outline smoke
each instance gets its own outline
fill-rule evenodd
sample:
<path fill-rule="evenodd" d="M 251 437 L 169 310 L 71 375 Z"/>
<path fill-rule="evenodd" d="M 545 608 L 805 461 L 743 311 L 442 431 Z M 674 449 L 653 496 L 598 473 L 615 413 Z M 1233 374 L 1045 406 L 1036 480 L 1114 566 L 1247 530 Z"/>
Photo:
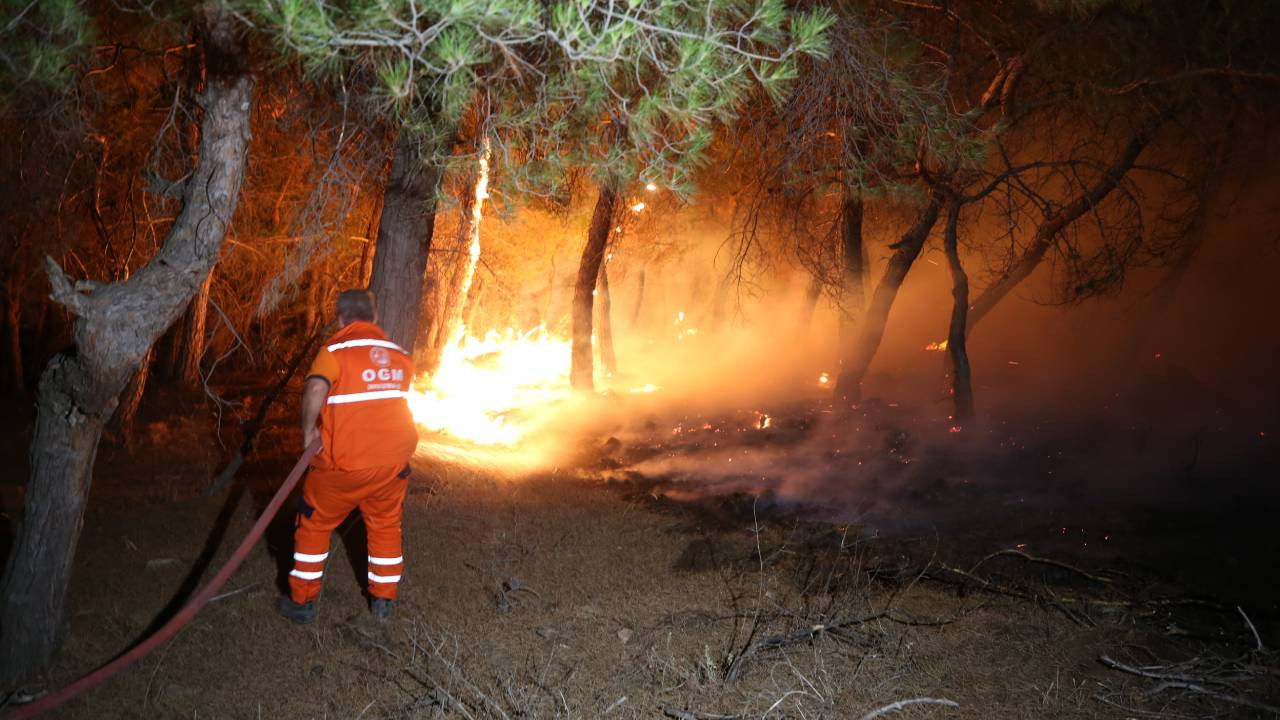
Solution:
<path fill-rule="evenodd" d="M 1208 216 L 1201 250 L 1171 297 L 1154 294 L 1169 269 L 1155 266 L 1134 272 L 1121 294 L 1073 306 L 1042 306 L 1049 278 L 1042 271 L 977 326 L 970 340 L 978 418 L 956 429 L 944 384 L 942 355 L 924 347 L 945 337 L 951 302 L 949 277 L 939 250 L 927 249 L 908 276 L 890 318 L 886 336 L 864 385 L 864 401 L 851 408 L 832 405 L 830 388 L 839 370 L 841 312 L 828 292 L 809 312 L 807 272 L 784 263 L 749 268 L 742 281 L 729 272 L 722 240 L 729 234 L 723 218 L 694 208 L 673 216 L 659 239 L 666 252 L 640 252 L 654 245 L 618 246 L 609 265 L 618 374 L 599 380 L 600 397 L 558 399 L 519 410 L 530 429 L 523 447 L 537 459 L 486 460 L 511 472 L 603 462 L 613 476 L 658 479 L 661 492 L 681 500 L 741 492 L 778 505 L 895 533 L 1055 514 L 1154 508 L 1201 510 L 1277 499 L 1265 479 L 1276 467 L 1280 382 L 1273 365 L 1280 350 L 1280 307 L 1270 285 L 1280 271 L 1278 244 L 1259 242 L 1256 228 L 1277 226 L 1269 199 L 1280 186 L 1280 163 L 1245 178 Z M 525 269 L 530 285 L 508 295 L 546 301 L 537 313 L 553 328 L 566 312 L 575 262 L 572 224 L 543 223 L 540 236 L 552 250 L 552 273 Z M 900 219 L 884 217 L 869 232 L 872 285 L 879 276 Z M 982 257 L 967 257 L 976 285 L 984 283 Z"/>

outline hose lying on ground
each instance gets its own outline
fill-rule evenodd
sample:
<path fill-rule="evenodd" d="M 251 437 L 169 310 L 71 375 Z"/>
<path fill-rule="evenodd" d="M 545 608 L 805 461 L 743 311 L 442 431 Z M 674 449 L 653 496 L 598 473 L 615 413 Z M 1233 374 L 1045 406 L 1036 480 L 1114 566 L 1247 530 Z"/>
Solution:
<path fill-rule="evenodd" d="M 3 716 L 3 720 L 19 720 L 29 718 L 58 706 L 86 691 L 141 659 L 170 638 L 200 611 L 236 571 L 304 473 L 312 457 L 320 450 L 321 444 L 318 438 L 308 446 L 252 528 L 218 574 L 166 623 L 152 635 L 110 662 L 62 689 L 42 697 Z"/>

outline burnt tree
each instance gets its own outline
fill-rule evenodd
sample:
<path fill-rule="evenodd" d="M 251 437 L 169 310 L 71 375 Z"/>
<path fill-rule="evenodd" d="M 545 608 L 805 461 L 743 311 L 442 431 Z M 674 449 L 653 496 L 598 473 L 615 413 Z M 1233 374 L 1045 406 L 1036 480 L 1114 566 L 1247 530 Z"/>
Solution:
<path fill-rule="evenodd" d="M 951 389 L 954 405 L 953 418 L 957 424 L 968 421 L 974 414 L 974 403 L 971 376 L 971 369 L 966 345 L 969 287 L 967 274 L 960 259 L 958 249 L 958 225 L 962 202 L 954 197 L 948 204 L 944 236 L 944 248 L 952 281 L 953 306 L 950 318 L 947 342 L 947 349 L 950 360 Z"/>
<path fill-rule="evenodd" d="M 860 334 L 838 377 L 835 392 L 838 401 L 855 402 L 861 398 L 861 384 L 880 345 L 894 301 L 905 278 L 937 221 L 942 201 L 938 193 L 931 193 L 928 204 L 921 210 L 914 223 L 899 241 L 890 246 L 894 251 L 874 292 L 870 305 L 867 309 Z"/>
<path fill-rule="evenodd" d="M 447 147 L 448 143 L 437 143 L 433 138 L 418 138 L 406 129 L 402 129 L 393 147 L 390 174 L 384 193 L 369 288 L 375 295 L 379 311 L 379 324 L 391 340 L 412 354 L 417 337 L 422 305 L 422 296 L 429 252 L 433 238 L 438 191 L 443 174 L 442 166 L 423 158 L 436 158 L 438 149 Z"/>
<path fill-rule="evenodd" d="M 594 391 L 592 337 L 594 293 L 608 241 L 618 194 L 612 187 L 603 184 L 599 189 L 576 279 L 572 304 L 572 344 L 570 377 L 573 390 Z"/>
<path fill-rule="evenodd" d="M 0 585 L 0 686 L 12 687 L 50 665 L 60 644 L 66 595 L 99 440 L 121 394 L 157 337 L 179 316 L 215 264 L 236 205 L 245 171 L 250 131 L 251 79 L 244 64 L 247 55 L 234 18 L 221 6 L 210 2 L 198 9 L 199 44 L 206 67 L 198 162 L 184 185 L 182 208 L 163 244 L 147 265 L 126 281 L 102 285 L 71 280 L 51 258 L 47 261 L 53 299 L 73 313 L 75 349 L 52 359 L 39 379 L 38 411 L 31 449 L 31 473 L 26 494 L 23 518 Z"/>

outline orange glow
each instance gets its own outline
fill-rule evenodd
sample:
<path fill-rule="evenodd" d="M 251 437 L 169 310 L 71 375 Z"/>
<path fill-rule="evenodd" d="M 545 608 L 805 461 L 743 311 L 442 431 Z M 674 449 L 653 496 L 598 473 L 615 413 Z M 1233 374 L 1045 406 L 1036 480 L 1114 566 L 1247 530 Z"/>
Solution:
<path fill-rule="evenodd" d="M 948 346 L 948 340 L 942 340 L 942 341 L 930 343 L 925 346 L 923 350 L 934 352 L 941 352 L 946 350 Z"/>
<path fill-rule="evenodd" d="M 829 383 L 830 377 L 828 373 L 824 372 L 819 376 L 818 381 L 819 383 L 824 385 Z"/>

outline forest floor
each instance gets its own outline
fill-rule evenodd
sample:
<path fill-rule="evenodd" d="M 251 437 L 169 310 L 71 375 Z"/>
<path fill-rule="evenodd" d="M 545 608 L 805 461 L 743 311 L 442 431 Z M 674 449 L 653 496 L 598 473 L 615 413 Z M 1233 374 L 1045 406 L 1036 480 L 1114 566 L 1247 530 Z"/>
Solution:
<path fill-rule="evenodd" d="M 983 505 L 956 483 L 896 484 L 891 491 L 902 503 L 967 509 L 964 523 L 895 529 L 834 518 L 725 486 L 691 493 L 686 475 L 635 470 L 673 447 L 625 437 L 583 454 L 584 462 L 523 478 L 418 458 L 404 516 L 406 572 L 395 617 L 377 624 L 365 610 L 363 525 L 354 517 L 338 533 L 316 624 L 296 627 L 274 612 L 290 561 L 292 518 L 285 511 L 219 596 L 174 639 L 125 672 L 49 715 L 68 718 L 744 718 L 964 718 L 1271 717 L 1280 700 L 1280 619 L 1275 600 L 1275 532 L 1216 520 L 1140 522 L 1090 515 L 1130 541 L 1097 550 L 1059 513 L 983 514 Z M 200 495 L 227 458 L 203 412 L 170 400 L 145 407 L 132 453 L 111 437 L 103 444 L 70 589 L 67 638 L 58 666 L 38 680 L 44 690 L 61 687 L 121 652 L 156 627 L 226 560 L 291 466 L 299 444 L 291 397 L 284 397 L 235 487 L 211 498 Z M 22 499 L 19 485 L 9 482 L 1 495 L 10 533 Z"/>

